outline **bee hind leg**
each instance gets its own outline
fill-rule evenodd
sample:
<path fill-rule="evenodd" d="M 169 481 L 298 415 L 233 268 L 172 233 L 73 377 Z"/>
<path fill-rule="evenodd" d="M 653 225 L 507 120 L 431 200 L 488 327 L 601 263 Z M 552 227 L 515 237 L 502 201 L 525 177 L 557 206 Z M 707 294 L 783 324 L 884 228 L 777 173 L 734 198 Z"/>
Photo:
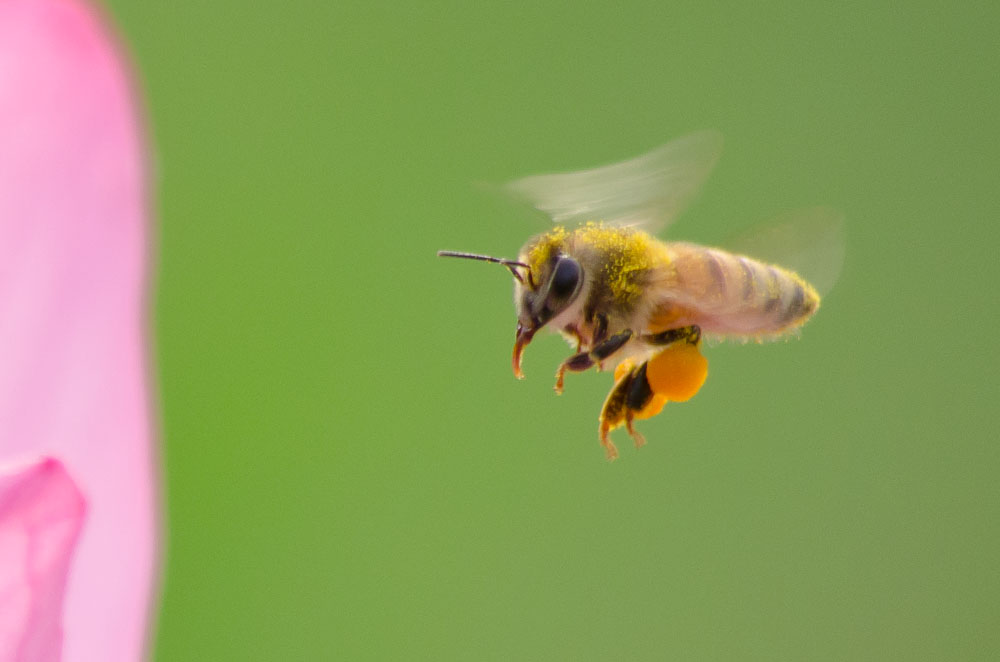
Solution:
<path fill-rule="evenodd" d="M 646 444 L 646 441 L 643 435 L 634 428 L 633 423 L 634 418 L 631 416 L 626 416 L 626 429 L 630 436 L 633 438 L 636 448 L 640 448 Z"/>
<path fill-rule="evenodd" d="M 601 444 L 605 451 L 609 461 L 618 458 L 618 450 L 609 437 L 609 432 L 625 423 L 627 407 L 626 403 L 628 391 L 633 378 L 633 370 L 630 369 L 618 379 L 606 399 L 599 418 L 599 436 Z"/>
<path fill-rule="evenodd" d="M 615 384 L 606 399 L 599 418 L 599 436 L 610 460 L 619 455 L 608 434 L 616 428 L 624 426 L 634 441 L 637 448 L 645 444 L 645 438 L 634 428 L 634 421 L 653 417 L 660 412 L 668 400 L 685 401 L 699 390 L 707 375 L 707 362 L 699 351 L 701 331 L 696 325 L 642 336 L 642 341 L 664 347 L 652 357 L 637 367 L 629 358 L 622 362 L 615 371 Z"/>
<path fill-rule="evenodd" d="M 565 360 L 559 367 L 556 374 L 556 383 L 554 389 L 560 395 L 563 390 L 564 376 L 567 371 L 578 372 L 585 371 L 599 362 L 604 360 L 622 348 L 634 335 L 630 329 L 626 329 L 607 338 L 596 345 L 589 351 L 576 353 Z"/>
<path fill-rule="evenodd" d="M 656 415 L 666 403 L 666 398 L 655 394 L 652 390 L 646 376 L 647 363 L 643 363 L 637 367 L 630 361 L 624 361 L 616 371 L 617 379 L 603 406 L 599 421 L 599 436 L 610 460 L 617 457 L 617 451 L 608 436 L 611 430 L 624 425 L 638 448 L 646 444 L 645 438 L 634 428 L 634 421 Z"/>
<path fill-rule="evenodd" d="M 608 459 L 615 459 L 618 453 L 608 436 L 611 430 L 624 425 L 638 449 L 647 443 L 644 437 L 634 428 L 634 421 L 652 417 L 659 413 L 667 401 L 666 397 L 654 392 L 647 377 L 647 361 L 637 367 L 628 359 L 620 365 L 616 372 L 617 379 L 605 402 L 600 416 L 599 437 L 608 454 Z"/>

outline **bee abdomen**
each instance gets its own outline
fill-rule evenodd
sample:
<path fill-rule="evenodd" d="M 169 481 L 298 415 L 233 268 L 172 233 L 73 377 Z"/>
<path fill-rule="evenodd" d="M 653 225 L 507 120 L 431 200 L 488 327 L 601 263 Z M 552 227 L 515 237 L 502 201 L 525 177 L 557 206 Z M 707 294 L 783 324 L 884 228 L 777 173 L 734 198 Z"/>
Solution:
<path fill-rule="evenodd" d="M 784 310 L 783 320 L 787 323 L 795 323 L 800 319 L 804 320 L 811 316 L 817 309 L 819 304 L 819 296 L 812 287 L 793 274 L 792 293 Z"/>
<path fill-rule="evenodd" d="M 672 243 L 673 267 L 676 287 L 681 295 L 680 300 L 673 303 L 688 311 L 688 315 L 676 321 L 699 324 L 706 332 L 728 335 L 761 336 L 778 335 L 804 323 L 819 306 L 819 297 L 813 288 L 796 274 L 786 269 L 747 257 L 691 244 Z"/>
<path fill-rule="evenodd" d="M 741 256 L 731 256 L 740 262 L 742 273 L 751 275 L 743 284 L 741 301 L 743 309 L 747 313 L 759 317 L 759 333 L 779 332 L 799 325 L 814 313 L 819 304 L 819 297 L 813 288 L 796 274 L 780 267 L 763 263 Z"/>

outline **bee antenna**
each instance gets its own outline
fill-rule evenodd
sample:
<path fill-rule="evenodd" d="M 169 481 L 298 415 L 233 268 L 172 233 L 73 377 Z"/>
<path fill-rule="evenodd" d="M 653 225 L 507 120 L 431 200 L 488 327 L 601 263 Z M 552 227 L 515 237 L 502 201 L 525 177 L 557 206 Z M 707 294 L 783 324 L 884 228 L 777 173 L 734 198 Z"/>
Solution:
<path fill-rule="evenodd" d="M 452 257 L 477 260 L 495 263 L 503 265 L 509 269 L 512 274 L 519 282 L 524 283 L 524 279 L 517 270 L 518 267 L 525 268 L 529 282 L 533 287 L 533 280 L 530 266 L 524 263 L 508 259 L 464 252 L 448 251 L 438 251 L 437 255 L 441 257 Z"/>

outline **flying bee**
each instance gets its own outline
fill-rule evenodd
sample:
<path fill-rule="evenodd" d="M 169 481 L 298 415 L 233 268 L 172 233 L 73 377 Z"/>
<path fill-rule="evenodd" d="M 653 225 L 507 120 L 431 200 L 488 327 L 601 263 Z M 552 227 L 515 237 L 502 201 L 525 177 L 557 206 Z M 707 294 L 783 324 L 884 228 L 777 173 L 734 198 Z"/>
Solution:
<path fill-rule="evenodd" d="M 798 330 L 820 307 L 820 294 L 789 265 L 780 266 L 759 253 L 755 256 L 683 242 L 661 241 L 649 232 L 670 223 L 693 198 L 721 154 L 721 135 L 706 130 L 683 137 L 640 157 L 603 167 L 571 173 L 532 176 L 509 183 L 505 191 L 550 217 L 557 225 L 525 243 L 516 260 L 444 250 L 437 255 L 487 261 L 504 265 L 513 274 L 517 325 L 512 360 L 514 374 L 522 379 L 521 354 L 538 331 L 546 326 L 562 334 L 576 350 L 557 369 L 555 391 L 562 393 L 565 374 L 616 364 L 615 381 L 600 412 L 598 435 L 609 460 L 619 454 L 608 433 L 624 425 L 638 448 L 646 442 L 632 423 L 658 414 L 667 401 L 686 401 L 697 393 L 707 377 L 707 362 L 700 350 L 704 336 L 762 340 L 781 337 Z M 821 265 L 831 282 L 842 258 L 837 215 L 817 208 L 774 227 L 771 233 L 782 235 L 781 244 L 797 249 L 799 265 Z"/>

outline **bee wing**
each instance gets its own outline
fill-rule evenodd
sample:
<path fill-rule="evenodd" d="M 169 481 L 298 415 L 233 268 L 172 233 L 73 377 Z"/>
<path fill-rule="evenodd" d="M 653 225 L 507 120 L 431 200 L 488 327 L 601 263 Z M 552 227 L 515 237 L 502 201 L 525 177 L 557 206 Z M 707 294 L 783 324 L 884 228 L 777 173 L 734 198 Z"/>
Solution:
<path fill-rule="evenodd" d="M 675 219 L 696 196 L 721 154 L 723 142 L 721 134 L 715 131 L 705 130 L 684 136 L 636 158 L 601 167 L 569 173 L 536 175 L 514 180 L 503 187 L 504 191 L 547 215 L 558 224 L 574 224 L 589 221 L 602 221 L 619 225 L 639 225 L 651 232 L 659 231 Z"/>
<path fill-rule="evenodd" d="M 792 211 L 755 227 L 725 243 L 727 250 L 793 270 L 812 284 L 822 296 L 832 289 L 838 278 L 844 261 L 845 245 L 843 230 L 844 219 L 841 213 L 823 206 Z"/>

